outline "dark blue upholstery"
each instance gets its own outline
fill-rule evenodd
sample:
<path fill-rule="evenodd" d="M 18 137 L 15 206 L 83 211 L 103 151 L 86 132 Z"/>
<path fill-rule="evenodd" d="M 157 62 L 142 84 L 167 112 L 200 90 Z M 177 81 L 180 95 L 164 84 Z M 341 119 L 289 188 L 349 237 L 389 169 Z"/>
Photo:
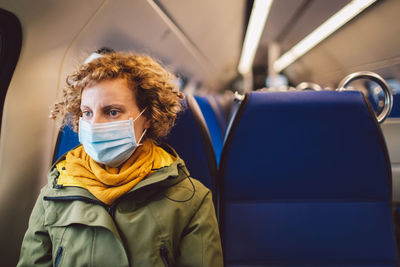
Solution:
<path fill-rule="evenodd" d="M 220 127 L 217 117 L 216 110 L 213 109 L 210 102 L 209 103 L 209 98 L 205 96 L 195 96 L 195 98 L 201 110 L 207 125 L 208 129 L 212 142 L 216 158 L 217 164 L 218 165 L 219 164 L 220 156 L 222 151 L 223 141 L 223 134 Z"/>
<path fill-rule="evenodd" d="M 79 143 L 78 134 L 73 131 L 70 126 L 64 126 L 60 131 L 58 135 L 56 146 L 54 152 L 53 159 L 53 163 L 55 162 L 62 156 L 67 152 L 78 145 L 79 145 Z"/>
<path fill-rule="evenodd" d="M 171 145 L 185 162 L 192 177 L 196 178 L 206 186 L 211 189 L 214 194 L 216 193 L 216 186 L 215 182 L 217 178 L 217 165 L 212 143 L 205 121 L 199 106 L 193 96 L 187 95 L 184 101 L 185 111 L 179 114 L 174 126 L 168 136 L 160 140 Z"/>
<path fill-rule="evenodd" d="M 306 91 L 302 92 L 255 92 L 248 94 L 239 109 L 228 136 L 222 153 L 221 162 L 221 230 L 226 266 L 397 266 L 397 259 L 391 207 L 391 171 L 386 146 L 380 129 L 362 94 L 354 91 L 339 92 L 325 91 L 316 92 Z"/>

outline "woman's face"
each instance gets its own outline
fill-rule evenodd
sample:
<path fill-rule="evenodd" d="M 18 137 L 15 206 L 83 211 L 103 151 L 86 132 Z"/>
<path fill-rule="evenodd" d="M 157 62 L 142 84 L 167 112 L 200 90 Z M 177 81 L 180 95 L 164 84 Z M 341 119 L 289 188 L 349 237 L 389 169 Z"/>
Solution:
<path fill-rule="evenodd" d="M 111 80 L 106 80 L 98 82 L 91 86 L 85 88 L 82 93 L 81 102 L 82 119 L 92 124 L 97 123 L 103 123 L 137 118 L 142 110 L 140 110 L 136 103 L 136 99 L 132 90 L 128 88 L 127 80 L 121 79 L 115 79 Z M 134 122 L 136 142 L 140 138 L 145 128 L 149 128 L 151 123 L 142 115 Z"/>

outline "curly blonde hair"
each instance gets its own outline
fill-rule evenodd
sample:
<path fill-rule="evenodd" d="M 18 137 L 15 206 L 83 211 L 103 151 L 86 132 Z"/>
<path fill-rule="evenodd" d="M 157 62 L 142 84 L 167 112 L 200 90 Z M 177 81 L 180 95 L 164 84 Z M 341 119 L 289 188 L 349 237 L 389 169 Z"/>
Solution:
<path fill-rule="evenodd" d="M 181 111 L 182 107 L 180 102 L 184 97 L 173 81 L 176 77 L 165 69 L 153 59 L 146 55 L 140 55 L 131 53 L 117 52 L 113 52 L 104 55 L 86 64 L 80 65 L 76 71 L 67 77 L 67 85 L 63 90 L 62 100 L 53 105 L 50 117 L 61 122 L 63 126 L 69 124 L 73 126 L 74 131 L 78 131 L 79 119 L 82 115 L 80 108 L 81 102 L 81 96 L 83 89 L 96 83 L 105 80 L 110 80 L 120 78 L 125 79 L 132 90 L 136 98 L 136 102 L 140 110 L 146 109 L 143 115 L 149 120 L 151 125 L 146 134 L 147 138 L 157 139 L 166 135 L 174 124 L 177 114 Z"/>

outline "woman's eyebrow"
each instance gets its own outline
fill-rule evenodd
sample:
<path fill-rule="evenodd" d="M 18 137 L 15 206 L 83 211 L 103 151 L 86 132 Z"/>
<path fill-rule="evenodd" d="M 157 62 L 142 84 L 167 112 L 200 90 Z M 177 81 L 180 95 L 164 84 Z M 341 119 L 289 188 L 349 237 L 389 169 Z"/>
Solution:
<path fill-rule="evenodd" d="M 125 106 L 124 105 L 116 104 L 110 104 L 112 105 L 107 105 L 102 107 L 102 109 L 107 110 L 115 108 L 123 110 L 125 110 Z"/>

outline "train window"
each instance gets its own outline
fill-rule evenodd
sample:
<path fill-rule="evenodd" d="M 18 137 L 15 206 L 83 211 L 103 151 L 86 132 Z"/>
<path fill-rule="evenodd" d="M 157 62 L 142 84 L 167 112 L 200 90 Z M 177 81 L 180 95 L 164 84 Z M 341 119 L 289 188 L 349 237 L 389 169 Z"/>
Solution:
<path fill-rule="evenodd" d="M 21 25 L 17 17 L 13 14 L 5 10 L 0 8 L 0 133 L 1 131 L 1 124 L 4 102 L 9 85 L 20 54 L 22 39 L 22 32 Z"/>

